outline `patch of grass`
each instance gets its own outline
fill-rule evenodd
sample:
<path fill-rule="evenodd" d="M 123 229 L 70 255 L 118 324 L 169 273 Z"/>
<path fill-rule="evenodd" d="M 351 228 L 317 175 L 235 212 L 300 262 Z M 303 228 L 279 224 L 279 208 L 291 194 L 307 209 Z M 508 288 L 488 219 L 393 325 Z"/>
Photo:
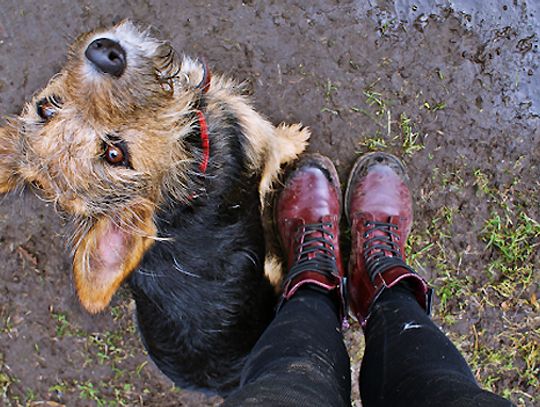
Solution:
<path fill-rule="evenodd" d="M 338 90 L 338 86 L 335 82 L 334 84 L 329 78 L 323 86 L 324 91 L 323 93 L 326 103 L 331 105 L 333 107 L 325 106 L 321 109 L 321 113 L 329 113 L 333 115 L 339 115 L 339 109 L 335 107 L 332 99 L 333 95 Z"/>
<path fill-rule="evenodd" d="M 480 243 L 484 245 L 482 253 L 487 258 L 486 272 L 487 280 L 471 298 L 482 308 L 486 306 L 499 309 L 498 313 L 503 320 L 504 328 L 494 339 L 490 338 L 494 333 L 482 331 L 476 333 L 475 345 L 468 357 L 480 383 L 491 390 L 496 391 L 520 405 L 535 405 L 534 400 L 538 401 L 538 395 L 531 394 L 523 389 L 538 389 L 540 385 L 540 328 L 529 329 L 536 325 L 533 314 L 540 309 L 535 294 L 538 279 L 535 273 L 538 269 L 540 248 L 540 223 L 531 217 L 524 208 L 525 196 L 519 198 L 515 188 L 519 186 L 519 180 L 515 179 L 504 185 L 496 185 L 485 171 L 476 168 L 473 173 L 478 199 L 487 199 L 491 214 L 484 222 L 479 235 Z M 509 382 L 502 378 L 513 378 Z"/>
<path fill-rule="evenodd" d="M 6 369 L 4 354 L 0 353 L 0 405 L 4 406 L 18 406 L 22 404 L 20 400 L 24 396 L 16 394 L 21 390 L 19 385 L 19 381 L 8 368 Z M 34 394 L 32 390 L 31 392 L 27 393 L 27 396 L 31 396 Z"/>
<path fill-rule="evenodd" d="M 103 333 L 94 333 L 88 336 L 87 341 L 87 346 L 93 350 L 97 356 L 98 362 L 100 365 L 105 363 L 112 364 L 113 368 L 121 364 L 121 362 L 129 356 L 128 352 L 124 348 L 124 337 L 126 333 L 120 330 L 116 330 Z"/>
<path fill-rule="evenodd" d="M 36 400 L 37 397 L 35 391 L 32 389 L 26 389 L 25 394 L 25 400 L 27 405 L 33 401 Z"/>
<path fill-rule="evenodd" d="M 438 286 L 436 290 L 437 297 L 439 298 L 441 309 L 441 314 L 446 317 L 447 305 L 450 299 L 462 297 L 467 291 L 467 280 L 453 270 L 447 269 L 443 273 L 443 275 L 438 277 Z"/>
<path fill-rule="evenodd" d="M 491 218 L 486 221 L 482 234 L 482 239 L 486 244 L 486 248 L 494 251 L 495 258 L 490 262 L 488 270 L 492 279 L 498 279 L 498 293 L 508 298 L 515 296 L 514 287 L 504 287 L 505 282 L 515 282 L 526 288 L 531 284 L 534 268 L 532 261 L 540 245 L 540 224 L 523 212 L 518 214 L 514 218 L 508 217 L 504 220 L 498 213 L 493 212 Z"/>
<path fill-rule="evenodd" d="M 442 186 L 446 189 L 450 191 L 455 191 L 459 190 L 463 188 L 465 184 L 465 180 L 463 177 L 462 170 L 459 168 L 455 169 L 448 169 L 445 173 L 441 175 L 440 181 Z"/>
<path fill-rule="evenodd" d="M 444 205 L 441 209 L 441 215 L 448 225 L 452 225 L 454 217 L 457 212 L 458 212 L 457 208 L 445 206 Z"/>
<path fill-rule="evenodd" d="M 324 96 L 326 100 L 327 100 L 331 99 L 332 95 L 338 90 L 338 86 L 329 79 L 328 79 L 325 85 L 324 90 Z"/>
<path fill-rule="evenodd" d="M 379 151 L 383 150 L 387 148 L 386 140 L 384 138 L 378 137 L 374 137 L 372 138 L 367 138 L 363 139 L 360 145 L 369 151 Z"/>
<path fill-rule="evenodd" d="M 8 395 L 10 388 L 15 382 L 16 381 L 12 378 L 6 373 L 2 371 L 0 371 L 0 400 L 8 401 Z"/>
<path fill-rule="evenodd" d="M 423 240 L 420 236 L 416 234 L 412 234 L 407 241 L 405 249 L 407 254 L 408 259 L 413 263 L 421 261 L 425 254 L 429 252 L 434 246 L 433 242 Z"/>
<path fill-rule="evenodd" d="M 66 393 L 67 393 L 70 387 L 68 384 L 63 381 L 57 383 L 52 386 L 50 386 L 48 390 L 51 394 L 60 398 Z"/>
<path fill-rule="evenodd" d="M 0 333 L 10 335 L 13 331 L 14 330 L 14 326 L 12 322 L 11 315 L 7 315 L 3 318 L 3 322 L 0 328 Z"/>
<path fill-rule="evenodd" d="M 439 69 L 437 69 L 436 72 L 438 79 L 441 80 L 441 81 L 445 79 L 445 76 L 443 72 Z"/>
<path fill-rule="evenodd" d="M 333 115 L 339 115 L 339 111 L 334 109 L 331 109 L 327 107 L 323 107 L 321 110 L 321 113 L 329 113 Z"/>
<path fill-rule="evenodd" d="M 528 216 L 524 213 L 520 213 L 516 221 L 507 220 L 505 224 L 497 213 L 493 213 L 491 218 L 486 221 L 486 225 L 484 231 L 487 242 L 487 248 L 492 246 L 498 249 L 502 255 L 503 261 L 512 268 L 517 268 L 520 264 L 529 260 L 531 255 L 540 244 L 536 239 L 540 236 L 540 224 Z"/>
<path fill-rule="evenodd" d="M 135 371 L 135 372 L 138 378 L 139 377 L 141 376 L 141 373 L 144 368 L 148 363 L 149 362 L 145 361 L 138 365 Z"/>
<path fill-rule="evenodd" d="M 409 238 L 405 249 L 410 263 L 423 275 L 423 270 L 426 264 L 430 265 L 431 270 L 436 276 L 432 283 L 436 296 L 440 304 L 436 312 L 449 326 L 455 322 L 455 316 L 450 314 L 448 308 L 449 300 L 469 295 L 469 286 L 471 282 L 468 276 L 464 275 L 460 269 L 461 257 L 446 249 L 452 238 L 451 227 L 458 209 L 444 206 L 439 209 L 424 228 L 413 232 Z M 461 310 L 465 303 L 459 303 Z"/>
<path fill-rule="evenodd" d="M 477 186 L 479 190 L 485 194 L 490 194 L 492 190 L 491 190 L 488 177 L 482 170 L 478 169 L 474 170 L 475 184 Z"/>
<path fill-rule="evenodd" d="M 371 90 L 366 90 L 363 92 L 366 97 L 366 103 L 370 106 L 375 108 L 375 114 L 378 116 L 383 116 L 387 109 L 387 102 L 383 97 L 381 93 Z"/>
<path fill-rule="evenodd" d="M 51 313 L 52 318 L 54 319 L 56 323 L 55 336 L 58 337 L 63 337 L 70 332 L 70 325 L 66 315 L 61 313 L 53 313 L 55 312 Z"/>
<path fill-rule="evenodd" d="M 524 360 L 525 366 L 519 369 L 522 378 L 528 386 L 535 388 L 540 388 L 540 328 L 537 328 L 529 332 L 523 332 L 516 334 L 503 331 L 502 336 L 508 340 L 511 344 L 511 349 L 515 349 L 517 354 Z"/>
<path fill-rule="evenodd" d="M 51 311 L 50 315 L 55 323 L 55 336 L 59 338 L 66 337 L 85 337 L 87 333 L 77 327 L 69 321 L 67 315 L 63 313 L 59 312 Z"/>
<path fill-rule="evenodd" d="M 61 399 L 70 393 L 74 396 L 86 401 L 85 403 L 81 403 L 81 405 L 114 406 L 131 406 L 137 404 L 141 401 L 140 394 L 141 392 L 136 389 L 134 384 L 128 382 L 106 381 L 93 382 L 89 380 L 83 381 L 74 380 L 69 382 L 61 382 L 49 388 L 49 393 L 55 398 Z"/>
<path fill-rule="evenodd" d="M 100 365 L 106 365 L 110 367 L 114 374 L 114 378 L 118 379 L 127 375 L 124 365 L 127 359 L 134 357 L 133 349 L 126 344 L 126 338 L 132 336 L 136 336 L 136 330 L 132 320 L 121 317 L 128 312 L 126 305 L 119 305 L 112 308 L 112 314 L 116 324 L 115 329 L 102 332 L 95 332 L 86 336 L 85 354 L 89 356 L 84 364 L 90 365 L 96 362 Z M 138 372 L 138 375 L 146 363 L 145 361 Z"/>
<path fill-rule="evenodd" d="M 446 107 L 446 103 L 444 102 L 440 102 L 430 103 L 427 101 L 425 101 L 423 105 L 424 108 L 432 112 L 436 112 L 440 110 L 444 110 Z"/>
<path fill-rule="evenodd" d="M 472 353 L 468 359 L 472 369 L 476 374 L 478 381 L 485 387 L 492 391 L 496 392 L 502 377 L 519 377 L 518 386 L 506 387 L 499 391 L 503 397 L 517 399 L 521 398 L 525 395 L 529 400 L 533 397 L 520 389 L 529 387 L 536 388 L 540 387 L 539 348 L 540 330 L 537 329 L 531 333 L 520 332 L 519 328 L 510 322 L 510 329 L 497 335 L 497 341 L 502 345 L 497 348 L 482 345 L 486 337 L 492 335 L 484 330 L 477 332 L 473 327 L 475 340 Z"/>
<path fill-rule="evenodd" d="M 363 114 L 372 120 L 379 128 L 374 136 L 366 138 L 360 142 L 360 145 L 369 151 L 374 151 L 389 148 L 393 150 L 399 150 L 404 154 L 409 156 L 426 148 L 422 143 L 422 138 L 417 128 L 418 127 L 406 113 L 401 113 L 398 118 L 393 117 L 390 107 L 390 101 L 380 92 L 376 91 L 372 88 L 368 88 L 363 92 L 368 109 L 364 109 L 356 106 L 350 107 L 351 112 L 358 112 Z"/>
<path fill-rule="evenodd" d="M 78 383 L 77 386 L 81 399 L 95 401 L 98 406 L 103 406 L 107 405 L 107 400 L 105 400 L 100 397 L 100 393 L 98 389 L 94 385 L 92 382 L 86 381 L 88 382 Z"/>
<path fill-rule="evenodd" d="M 127 406 L 129 405 L 128 401 L 124 398 L 124 395 L 132 391 L 132 385 L 128 383 L 124 384 L 123 388 L 114 388 L 114 392 L 113 390 L 115 400 L 118 406 Z"/>
<path fill-rule="evenodd" d="M 380 32 L 382 36 L 383 36 L 389 32 L 390 30 L 394 28 L 397 22 L 397 18 L 394 17 L 383 22 L 381 22 L 379 29 Z"/>
<path fill-rule="evenodd" d="M 401 134 L 402 140 L 402 146 L 403 150 L 406 155 L 411 155 L 418 151 L 424 149 L 424 146 L 420 143 L 418 131 L 413 131 L 413 125 L 410 118 L 404 113 L 400 113 L 399 126 Z"/>
<path fill-rule="evenodd" d="M 126 311 L 124 306 L 118 305 L 114 306 L 113 305 L 110 309 L 111 314 L 115 322 L 121 320 L 121 319 L 124 315 Z"/>

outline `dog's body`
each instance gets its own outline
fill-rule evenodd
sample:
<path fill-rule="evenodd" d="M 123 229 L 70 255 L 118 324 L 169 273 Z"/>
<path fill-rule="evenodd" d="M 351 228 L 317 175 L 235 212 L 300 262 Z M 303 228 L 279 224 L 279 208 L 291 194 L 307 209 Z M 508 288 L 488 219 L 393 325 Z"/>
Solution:
<path fill-rule="evenodd" d="M 124 22 L 108 30 L 98 30 L 81 36 L 72 47 L 67 65 L 19 116 L 0 129 L 0 194 L 29 184 L 73 219 L 74 281 L 81 304 L 92 313 L 103 310 L 121 283 L 128 278 L 137 306 L 137 318 L 145 346 L 158 367 L 180 386 L 228 393 L 237 383 L 243 360 L 271 318 L 281 269 L 267 255 L 261 216 L 266 197 L 282 166 L 296 158 L 304 149 L 310 133 L 298 125 L 274 127 L 255 112 L 233 82 L 217 76 L 211 79 L 203 64 L 188 58 L 180 60 L 170 46 L 136 29 L 130 22 Z"/>

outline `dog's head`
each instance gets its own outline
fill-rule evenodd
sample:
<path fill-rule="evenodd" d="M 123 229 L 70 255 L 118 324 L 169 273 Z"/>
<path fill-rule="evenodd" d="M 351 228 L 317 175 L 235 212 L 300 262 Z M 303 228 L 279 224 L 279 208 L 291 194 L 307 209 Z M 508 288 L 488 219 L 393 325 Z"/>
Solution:
<path fill-rule="evenodd" d="M 189 180 L 194 158 L 183 140 L 192 132 L 195 121 L 194 108 L 205 73 L 203 65 L 186 58 L 180 58 L 169 44 L 158 40 L 126 21 L 106 30 L 97 30 L 83 35 L 77 39 L 70 49 L 65 68 L 51 80 L 47 87 L 28 103 L 19 117 L 8 120 L 8 124 L 0 130 L 0 194 L 24 185 L 32 185 L 41 195 L 74 220 L 74 278 L 78 295 L 84 307 L 91 312 L 98 312 L 106 307 L 123 280 L 132 272 L 156 237 L 156 228 L 153 221 L 154 213 L 166 194 L 172 194 L 178 200 L 188 200 L 190 195 Z"/>

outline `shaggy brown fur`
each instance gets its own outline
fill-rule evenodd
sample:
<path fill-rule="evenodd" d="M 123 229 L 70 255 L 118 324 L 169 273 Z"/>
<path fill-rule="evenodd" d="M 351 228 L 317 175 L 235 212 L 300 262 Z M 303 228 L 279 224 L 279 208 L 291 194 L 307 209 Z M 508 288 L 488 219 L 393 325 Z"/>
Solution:
<path fill-rule="evenodd" d="M 224 137 L 221 126 L 232 117 L 241 135 L 242 149 L 245 159 L 242 163 L 245 179 L 257 179 L 261 210 L 281 167 L 297 157 L 305 148 L 310 133 L 299 125 L 275 127 L 253 110 L 239 86 L 229 79 L 214 75 L 204 96 L 199 85 L 204 76 L 204 66 L 198 61 L 178 56 L 168 43 L 156 39 L 126 21 L 109 29 L 97 30 L 80 36 L 71 47 L 66 67 L 27 104 L 19 117 L 8 119 L 7 125 L 0 129 L 0 193 L 6 193 L 24 185 L 32 185 L 40 194 L 73 220 L 73 269 L 75 286 L 82 305 L 91 313 L 100 312 L 106 307 L 121 284 L 137 267 L 149 249 L 157 243 L 175 238 L 160 234 L 155 215 L 172 203 L 189 207 L 194 205 L 193 194 L 204 190 L 199 178 L 220 176 L 218 168 L 215 173 L 197 174 L 195 168 L 201 154 L 187 140 L 199 126 L 195 112 L 200 109 L 207 119 L 211 141 L 210 164 L 220 152 L 215 150 Z M 126 50 L 127 68 L 120 78 L 98 72 L 84 55 L 88 45 L 97 38 L 110 38 Z M 118 147 L 120 142 L 127 151 L 124 163 L 112 166 L 104 157 L 110 150 Z M 273 258 L 267 257 L 267 276 L 276 287 L 280 283 L 279 266 Z"/>

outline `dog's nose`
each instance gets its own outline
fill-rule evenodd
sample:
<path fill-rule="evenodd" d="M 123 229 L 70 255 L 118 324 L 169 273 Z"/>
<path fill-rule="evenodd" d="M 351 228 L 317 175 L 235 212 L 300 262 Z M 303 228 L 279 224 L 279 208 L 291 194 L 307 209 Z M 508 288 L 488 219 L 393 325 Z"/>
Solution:
<path fill-rule="evenodd" d="M 120 77 L 123 73 L 126 67 L 126 54 L 124 49 L 116 42 L 107 38 L 101 38 L 93 41 L 88 47 L 85 52 L 85 55 L 88 60 L 93 63 L 97 69 L 104 73 L 110 74 L 116 77 Z"/>

